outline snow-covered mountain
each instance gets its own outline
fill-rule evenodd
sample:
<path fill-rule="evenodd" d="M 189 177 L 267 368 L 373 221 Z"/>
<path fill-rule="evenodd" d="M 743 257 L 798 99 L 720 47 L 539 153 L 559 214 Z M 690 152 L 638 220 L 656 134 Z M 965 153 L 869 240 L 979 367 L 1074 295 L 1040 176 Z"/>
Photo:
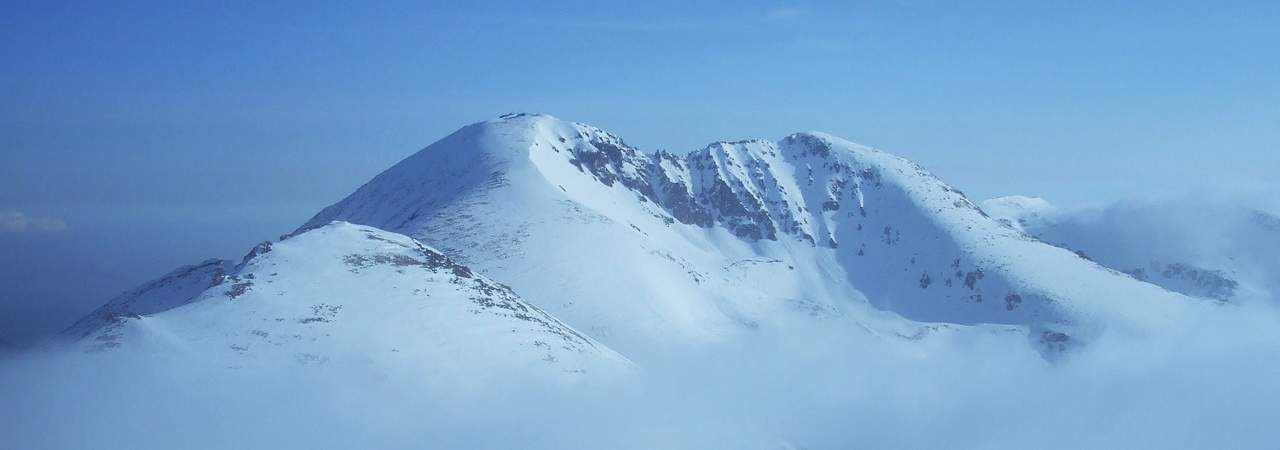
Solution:
<path fill-rule="evenodd" d="M 345 199 L 325 209 L 283 241 L 259 245 L 240 264 L 214 259 L 178 270 L 115 299 L 67 330 L 89 349 L 201 341 L 233 356 L 281 351 L 305 359 L 323 359 L 336 348 L 359 348 L 378 354 L 416 352 L 408 342 L 447 341 L 473 355 L 487 351 L 521 356 L 499 360 L 555 362 L 573 372 L 594 364 L 627 366 L 607 345 L 641 363 L 688 346 L 730 341 L 761 328 L 780 329 L 824 320 L 886 336 L 917 336 L 935 323 L 1014 325 L 1040 349 L 1059 349 L 1109 328 L 1147 330 L 1182 312 L 1192 300 L 1095 263 L 1071 251 L 1049 245 L 987 215 L 960 192 L 910 161 L 822 133 L 797 133 L 778 140 L 718 142 L 685 155 L 644 153 L 604 130 L 543 115 L 515 114 L 467 126 L 388 169 Z M 395 327 L 372 325 L 394 318 Z M 458 354 L 439 350 L 431 358 Z"/>
<path fill-rule="evenodd" d="M 515 114 L 467 126 L 399 163 L 312 219 L 303 230 L 341 219 L 416 237 L 514 288 L 533 303 L 629 355 L 667 346 L 722 339 L 758 327 L 784 322 L 797 315 L 866 316 L 865 303 L 915 321 L 967 324 L 988 323 L 1029 326 L 1035 335 L 1057 339 L 1090 333 L 1108 325 L 1150 325 L 1188 299 L 1096 264 L 1069 251 L 1039 242 L 990 218 L 961 193 L 910 161 L 822 133 L 798 133 L 776 140 L 721 141 L 685 155 L 644 153 L 602 129 L 545 115 Z"/>
<path fill-rule="evenodd" d="M 685 154 L 644 152 L 598 128 L 545 115 L 515 114 L 465 127 L 398 163 L 279 240 L 260 244 L 239 260 L 210 260 L 184 267 L 117 297 L 64 331 L 69 351 L 0 359 L 0 393 L 11 414 L 6 423 L 28 423 L 27 410 L 47 429 L 87 428 L 100 433 L 26 433 L 17 448 L 81 448 L 124 427 L 173 429 L 167 434 L 131 433 L 129 446 L 167 448 L 191 442 L 211 448 L 320 446 L 410 448 L 740 448 L 961 447 L 1103 447 L 1114 444 L 1109 434 L 1132 434 L 1133 446 L 1198 444 L 1196 431 L 1241 425 L 1240 442 L 1271 442 L 1264 411 L 1276 402 L 1266 367 L 1275 367 L 1277 319 L 1268 302 L 1237 302 L 1252 292 L 1274 292 L 1278 220 L 1264 213 L 1184 217 L 1141 210 L 1092 221 L 1028 196 L 975 203 L 913 162 L 820 132 L 796 133 L 779 139 L 718 142 Z M 918 433 L 928 423 L 946 423 L 942 435 Z M 1233 296 L 1223 302 L 1213 291 L 1229 285 Z M 1137 429 L 1117 416 L 1148 418 Z M 1045 440 L 1046 426 L 1067 437 Z M 1076 433 L 1113 426 L 1111 433 Z M 1245 396 L 1253 408 L 1236 408 Z"/>

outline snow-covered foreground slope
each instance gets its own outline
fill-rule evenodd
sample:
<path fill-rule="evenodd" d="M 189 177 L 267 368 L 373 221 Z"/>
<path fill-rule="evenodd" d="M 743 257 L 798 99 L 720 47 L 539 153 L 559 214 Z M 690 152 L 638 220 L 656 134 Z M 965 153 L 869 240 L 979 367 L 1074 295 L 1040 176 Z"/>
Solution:
<path fill-rule="evenodd" d="M 683 156 L 662 152 L 649 156 L 599 128 L 542 115 L 513 115 L 463 128 L 382 173 L 347 198 L 317 214 L 303 229 L 341 219 L 414 236 L 514 287 L 534 303 L 627 354 L 721 339 L 798 314 L 866 316 L 865 303 L 913 320 L 963 324 L 990 323 L 1029 326 L 1042 337 L 1086 336 L 1105 326 L 1150 328 L 1187 307 L 1188 299 L 1099 266 L 1068 251 L 1045 244 L 992 220 L 959 192 L 907 160 L 821 133 L 798 133 L 777 141 L 719 142 Z"/>
<path fill-rule="evenodd" d="M 421 366 L 425 379 L 475 383 L 495 372 L 517 371 L 528 376 L 569 382 L 595 371 L 628 371 L 629 361 L 528 303 L 505 286 L 480 275 L 408 237 L 363 226 L 335 222 L 280 241 L 258 245 L 238 266 L 218 260 L 180 269 L 144 287 L 118 297 L 67 331 L 85 350 L 196 353 L 231 367 L 286 364 L 323 365 L 335 358 L 353 358 L 384 366 Z"/>

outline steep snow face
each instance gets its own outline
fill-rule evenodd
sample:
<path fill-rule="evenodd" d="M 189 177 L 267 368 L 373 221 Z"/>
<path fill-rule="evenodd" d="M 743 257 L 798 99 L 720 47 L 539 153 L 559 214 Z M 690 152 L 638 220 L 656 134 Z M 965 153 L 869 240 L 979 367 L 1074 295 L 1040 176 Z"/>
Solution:
<path fill-rule="evenodd" d="M 680 345 L 700 339 L 719 340 L 754 327 L 771 326 L 805 310 L 821 316 L 842 316 L 866 302 L 916 321 L 1028 325 L 1054 340 L 1094 331 L 1104 324 L 1157 326 L 1187 299 L 1097 265 L 1063 249 L 1047 245 L 993 220 L 960 193 L 910 161 L 821 133 L 799 133 L 777 141 L 718 142 L 682 157 L 665 152 L 647 155 L 601 129 L 544 115 L 510 115 L 467 127 L 413 155 L 312 219 L 302 230 L 337 219 L 371 225 L 417 237 L 513 286 L 534 302 L 594 336 L 626 351 L 665 342 Z"/>
<path fill-rule="evenodd" d="M 1051 244 L 1070 249 L 1086 257 L 1142 280 L 1188 295 L 1219 301 L 1236 301 L 1275 298 L 1280 289 L 1275 280 L 1280 279 L 1280 266 L 1275 257 L 1280 250 L 1280 220 L 1267 213 L 1249 208 L 1200 202 L 1194 200 L 1120 203 L 1105 208 L 1076 211 L 1059 211 L 1042 200 L 1033 204 L 1018 201 L 1017 196 L 984 201 L 984 209 L 1010 223 L 1018 224 L 1029 234 Z"/>
<path fill-rule="evenodd" d="M 430 378 L 475 381 L 497 371 L 518 370 L 531 376 L 569 382 L 593 371 L 626 371 L 630 362 L 520 298 L 506 286 L 482 276 L 409 237 L 337 221 L 278 242 L 259 245 L 236 267 L 213 262 L 183 269 L 117 299 L 68 331 L 85 350 L 198 351 L 235 367 L 296 362 L 306 365 L 323 364 L 334 358 L 356 359 L 391 366 L 421 366 Z"/>

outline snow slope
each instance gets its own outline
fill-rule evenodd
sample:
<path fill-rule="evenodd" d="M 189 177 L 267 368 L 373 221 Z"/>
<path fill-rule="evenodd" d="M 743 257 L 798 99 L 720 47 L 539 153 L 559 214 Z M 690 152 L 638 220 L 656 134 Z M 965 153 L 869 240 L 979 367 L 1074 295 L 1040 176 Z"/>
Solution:
<path fill-rule="evenodd" d="M 224 359 L 229 367 L 293 363 L 322 365 L 334 358 L 356 359 L 380 366 L 422 365 L 426 379 L 474 383 L 491 373 L 514 372 L 565 383 L 597 370 L 626 372 L 629 361 L 528 303 L 505 286 L 480 275 L 408 237 L 338 221 L 278 242 L 259 244 L 236 266 L 218 260 L 182 269 L 117 298 L 67 331 L 87 351 L 102 351 L 197 352 L 211 359 Z"/>
<path fill-rule="evenodd" d="M 1098 265 L 1071 252 L 1038 241 L 993 220 L 958 191 L 909 161 L 823 133 L 798 133 L 779 140 L 719 142 L 682 156 L 665 152 L 646 154 L 599 128 L 539 114 L 514 114 L 466 127 L 400 162 L 305 224 L 301 231 L 336 220 L 370 225 L 422 239 L 488 275 L 512 285 L 530 301 L 630 356 L 666 347 L 727 339 L 760 326 L 779 326 L 801 316 L 852 317 L 865 326 L 880 319 L 865 304 L 915 321 L 1025 325 L 1043 338 L 1062 340 L 1112 327 L 1136 330 L 1162 326 L 1171 314 L 1182 314 L 1188 299 Z"/>

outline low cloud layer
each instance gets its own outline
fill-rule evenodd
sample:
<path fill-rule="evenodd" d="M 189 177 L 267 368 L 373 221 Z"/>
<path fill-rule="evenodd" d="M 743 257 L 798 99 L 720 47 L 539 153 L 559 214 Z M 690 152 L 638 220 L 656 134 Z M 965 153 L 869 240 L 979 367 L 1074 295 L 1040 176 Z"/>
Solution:
<path fill-rule="evenodd" d="M 650 448 L 1269 448 L 1280 436 L 1273 407 L 1280 401 L 1280 315 L 1272 306 L 1206 306 L 1204 313 L 1148 335 L 1106 335 L 1055 363 L 1044 360 L 1020 333 L 940 331 L 916 342 L 867 334 L 845 322 L 828 322 L 799 329 L 760 329 L 754 336 L 720 346 L 687 350 L 663 362 L 643 364 L 634 379 L 595 379 L 581 386 L 551 387 L 536 385 L 516 374 L 482 385 L 455 387 L 424 376 L 423 366 L 388 367 L 373 365 L 359 355 L 337 355 L 325 365 L 274 364 L 239 370 L 206 355 L 112 352 L 93 354 L 46 354 L 0 362 L 0 441 L 4 448 Z"/>

